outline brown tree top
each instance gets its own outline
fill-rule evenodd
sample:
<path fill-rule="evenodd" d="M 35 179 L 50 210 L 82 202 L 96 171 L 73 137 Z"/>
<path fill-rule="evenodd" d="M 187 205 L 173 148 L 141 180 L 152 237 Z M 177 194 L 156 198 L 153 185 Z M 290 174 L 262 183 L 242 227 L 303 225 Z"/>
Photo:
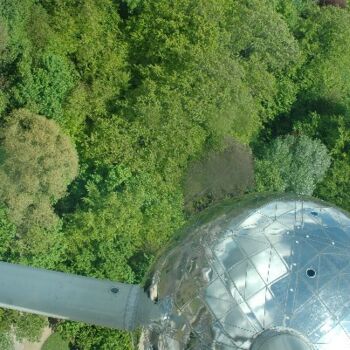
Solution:
<path fill-rule="evenodd" d="M 217 152 L 213 151 L 208 154 L 204 159 L 195 162 L 190 165 L 186 176 L 184 185 L 185 195 L 185 202 L 187 210 L 191 212 L 201 210 L 212 202 L 215 202 L 229 196 L 238 196 L 243 194 L 253 183 L 253 164 L 252 155 L 250 149 L 232 140 L 227 140 L 226 148 L 222 151 Z"/>
<path fill-rule="evenodd" d="M 337 6 L 343 8 L 345 8 L 347 5 L 347 1 L 345 0 L 319 0 L 319 4 L 322 6 L 326 6 L 328 5 L 333 6 Z"/>
<path fill-rule="evenodd" d="M 78 157 L 74 146 L 68 137 L 61 132 L 58 125 L 53 121 L 22 109 L 14 112 L 9 116 L 5 125 L 0 131 L 0 200 L 8 207 L 10 217 L 15 224 L 24 231 L 34 225 L 38 225 L 42 227 L 50 227 L 57 219 L 52 209 L 51 205 L 64 195 L 68 184 L 75 178 L 78 172 Z"/>

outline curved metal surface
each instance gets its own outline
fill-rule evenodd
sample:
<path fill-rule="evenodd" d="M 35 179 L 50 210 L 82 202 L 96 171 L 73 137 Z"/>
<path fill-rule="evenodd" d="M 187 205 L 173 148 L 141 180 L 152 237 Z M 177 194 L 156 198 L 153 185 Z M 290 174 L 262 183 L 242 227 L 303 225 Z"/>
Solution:
<path fill-rule="evenodd" d="M 306 338 L 292 330 L 286 329 L 270 329 L 259 334 L 255 340 L 254 340 L 250 350 L 313 350 L 314 348 Z"/>
<path fill-rule="evenodd" d="M 156 264 L 151 289 L 167 307 L 167 317 L 163 322 L 151 325 L 145 345 L 160 349 L 250 349 L 257 334 L 277 327 L 288 328 L 301 333 L 318 350 L 350 349 L 350 219 L 346 214 L 330 205 L 313 200 L 288 197 L 252 200 L 241 204 L 226 203 L 207 212 L 186 231 L 184 238 Z"/>

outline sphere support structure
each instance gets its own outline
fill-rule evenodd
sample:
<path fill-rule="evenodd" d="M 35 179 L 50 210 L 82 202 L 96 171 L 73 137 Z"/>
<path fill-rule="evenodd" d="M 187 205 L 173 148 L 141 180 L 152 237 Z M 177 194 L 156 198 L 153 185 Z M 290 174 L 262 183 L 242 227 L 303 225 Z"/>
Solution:
<path fill-rule="evenodd" d="M 0 307 L 38 314 L 55 318 L 85 322 L 91 324 L 123 330 L 133 330 L 142 325 L 149 324 L 152 320 L 160 317 L 158 305 L 152 302 L 140 286 L 86 277 L 65 273 L 0 262 Z"/>

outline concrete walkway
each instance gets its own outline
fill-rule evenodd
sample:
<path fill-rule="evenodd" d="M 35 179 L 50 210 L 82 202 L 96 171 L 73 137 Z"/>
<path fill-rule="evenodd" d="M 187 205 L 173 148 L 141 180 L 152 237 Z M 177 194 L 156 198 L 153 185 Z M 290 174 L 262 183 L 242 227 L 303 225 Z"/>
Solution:
<path fill-rule="evenodd" d="M 47 339 L 52 333 L 52 332 L 51 328 L 47 327 L 45 327 L 43 331 L 42 335 L 39 342 L 33 343 L 28 342 L 26 341 L 22 343 L 20 343 L 16 341 L 14 343 L 14 349 L 17 350 L 41 350 L 41 348 L 44 343 Z"/>

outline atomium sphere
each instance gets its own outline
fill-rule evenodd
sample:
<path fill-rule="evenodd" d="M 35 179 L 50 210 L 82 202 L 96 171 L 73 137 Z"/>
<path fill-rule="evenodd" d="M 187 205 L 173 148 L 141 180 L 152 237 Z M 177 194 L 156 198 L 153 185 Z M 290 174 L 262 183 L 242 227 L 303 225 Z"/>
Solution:
<path fill-rule="evenodd" d="M 310 198 L 284 196 L 274 197 L 250 198 L 236 202 L 229 201 L 206 211 L 192 222 L 182 233 L 172 247 L 155 265 L 152 271 L 151 295 L 163 306 L 164 314 L 162 321 L 151 325 L 143 334 L 144 348 L 153 349 L 223 349 L 268 350 L 350 350 L 350 218 L 346 213 L 326 203 Z"/>

